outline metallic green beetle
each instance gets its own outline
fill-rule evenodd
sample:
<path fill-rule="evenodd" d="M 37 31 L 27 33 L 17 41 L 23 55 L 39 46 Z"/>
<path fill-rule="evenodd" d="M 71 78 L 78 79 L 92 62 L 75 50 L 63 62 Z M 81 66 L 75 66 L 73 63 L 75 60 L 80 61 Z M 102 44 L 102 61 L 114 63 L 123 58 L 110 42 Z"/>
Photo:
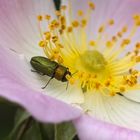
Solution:
<path fill-rule="evenodd" d="M 32 66 L 36 71 L 31 70 L 34 72 L 41 73 L 39 74 L 50 76 L 48 77 L 52 77 L 50 79 L 44 87 L 42 87 L 43 89 L 47 86 L 51 79 L 55 78 L 56 79 L 60 81 L 64 82 L 68 81 L 66 77 L 66 75 L 70 75 L 71 77 L 71 74 L 68 69 L 68 68 L 65 67 L 54 61 L 52 61 L 49 59 L 45 57 L 39 56 L 34 56 L 36 57 L 32 57 L 30 61 L 30 62 Z"/>

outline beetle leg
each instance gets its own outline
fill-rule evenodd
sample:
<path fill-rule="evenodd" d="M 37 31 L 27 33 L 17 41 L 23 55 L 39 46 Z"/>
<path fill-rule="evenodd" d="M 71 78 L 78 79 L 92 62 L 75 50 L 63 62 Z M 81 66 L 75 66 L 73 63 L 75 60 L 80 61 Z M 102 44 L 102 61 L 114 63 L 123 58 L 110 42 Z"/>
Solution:
<path fill-rule="evenodd" d="M 69 82 L 67 80 L 66 91 L 68 88 Z"/>
<path fill-rule="evenodd" d="M 54 77 L 51 77 L 48 81 L 44 87 L 41 88 L 44 89 L 45 89 L 50 82 Z"/>
<path fill-rule="evenodd" d="M 31 72 L 35 72 L 43 76 L 46 74 L 42 73 L 41 73 L 35 70 L 32 70 L 31 68 Z"/>
<path fill-rule="evenodd" d="M 31 72 L 36 72 L 39 73 L 35 70 L 32 70 L 31 68 Z"/>

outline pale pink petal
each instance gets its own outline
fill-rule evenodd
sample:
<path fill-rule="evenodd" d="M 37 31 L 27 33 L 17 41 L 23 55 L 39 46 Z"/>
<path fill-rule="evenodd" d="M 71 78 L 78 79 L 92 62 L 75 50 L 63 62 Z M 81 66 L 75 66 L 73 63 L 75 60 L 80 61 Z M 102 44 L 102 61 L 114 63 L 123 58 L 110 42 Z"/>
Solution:
<path fill-rule="evenodd" d="M 55 99 L 51 97 L 44 95 L 43 94 L 32 90 L 28 88 L 24 85 L 19 84 L 16 80 L 11 79 L 7 76 L 4 76 L 0 74 L 0 96 L 5 98 L 13 102 L 17 103 L 26 109 L 29 113 L 38 120 L 42 122 L 51 122 L 56 123 L 64 121 L 68 121 L 77 118 L 79 115 L 80 117 L 80 111 L 74 108 L 69 106 L 69 105 Z"/>
<path fill-rule="evenodd" d="M 81 90 L 75 89 L 75 86 L 73 86 L 69 85 L 68 90 L 66 90 L 67 83 L 65 81 L 64 83 L 55 79 L 51 80 L 51 81 L 48 86 L 44 89 L 40 88 L 43 87 L 45 85 L 50 78 L 51 77 L 45 76 L 47 75 L 43 76 L 41 75 L 36 72 L 31 72 L 31 70 L 32 68 L 30 63 L 23 54 L 19 54 L 9 49 L 5 45 L 4 49 L 1 45 L 0 54 L 1 72 L 2 73 L 11 77 L 15 79 L 19 82 L 23 83 L 28 87 L 47 95 L 54 97 L 60 100 L 70 104 L 83 102 L 84 96 Z"/>
<path fill-rule="evenodd" d="M 96 118 L 103 121 L 112 123 L 113 124 L 125 127 L 131 129 L 135 130 L 140 131 L 140 118 L 139 120 L 140 113 L 140 96 L 138 90 L 137 91 L 129 92 L 124 95 L 129 98 L 127 99 L 119 95 L 117 95 L 113 97 L 106 97 L 102 95 L 99 93 L 92 93 L 94 94 L 90 93 L 92 92 L 85 94 L 85 103 L 81 106 L 86 110 L 88 110 L 88 113 L 95 118 Z M 138 101 L 139 103 L 137 103 Z M 130 99 L 132 100 L 129 100 Z"/>
<path fill-rule="evenodd" d="M 107 24 L 110 19 L 114 19 L 116 24 L 111 27 L 112 26 L 107 26 L 107 28 L 104 33 L 102 33 L 100 38 L 102 38 L 105 40 L 99 40 L 100 44 L 99 47 L 102 53 L 102 47 L 105 46 L 107 39 L 109 39 L 119 31 L 126 25 L 128 25 L 128 30 L 131 31 L 133 20 L 133 15 L 138 14 L 140 14 L 140 1 L 136 0 L 92 0 L 95 4 L 95 11 L 94 9 L 92 16 L 91 14 L 91 19 L 89 22 L 88 28 L 87 35 L 90 39 L 96 40 L 99 36 L 98 31 L 99 27 L 103 24 Z M 118 95 L 114 97 L 105 97 L 98 93 L 97 94 L 92 92 L 93 93 L 86 93 L 85 96 L 85 103 L 82 107 L 86 106 L 85 109 L 89 110 L 89 114 L 95 117 L 104 121 L 107 121 L 118 125 L 123 126 L 137 130 L 140 130 L 140 123 L 139 119 L 140 113 L 140 104 L 127 100 L 122 97 Z M 87 5 L 88 5 L 88 1 L 82 0 L 77 0 L 73 1 L 72 0 L 68 1 L 63 1 L 63 3 L 69 6 L 70 2 L 73 14 L 73 19 L 78 19 L 77 11 L 81 9 L 82 10 L 87 14 L 87 13 L 89 9 Z M 134 38 L 132 38 L 130 46 L 126 47 L 126 52 L 132 50 L 134 46 L 139 40 L 140 33 L 140 29 L 139 29 L 134 37 Z M 135 96 L 139 102 L 138 97 L 140 100 L 140 95 L 138 91 L 133 97 L 133 93 L 131 94 L 132 100 Z M 129 38 L 130 36 L 130 31 L 129 33 L 124 35 L 122 39 L 125 38 Z M 138 37 L 136 39 L 135 36 L 136 36 Z M 127 92 L 126 95 L 127 97 Z"/>
<path fill-rule="evenodd" d="M 41 50 L 43 50 L 38 47 L 38 43 L 40 39 L 40 35 L 38 25 L 37 19 L 37 15 L 44 14 L 42 15 L 49 14 L 54 18 L 55 17 L 54 10 L 55 12 L 53 1 L 51 0 L 4 0 L 0 0 L 0 44 L 5 45 L 9 46 L 8 47 L 13 49 L 17 51 L 18 52 L 26 54 L 27 56 L 34 55 L 41 55 L 43 54 Z M 41 27 L 47 29 L 47 21 Z"/>
<path fill-rule="evenodd" d="M 7 48 L 3 49 L 1 45 L 0 54 L 0 96 L 9 100 L 13 102 L 17 103 L 23 107 L 29 112 L 37 119 L 43 122 L 54 122 L 54 123 L 58 122 L 67 121 L 73 119 L 74 119 L 80 116 L 80 111 L 74 108 L 69 106 L 69 105 L 57 100 L 42 93 L 38 91 L 36 91 L 32 88 L 31 87 L 29 82 L 33 83 L 37 82 L 37 78 L 33 80 L 33 75 L 30 70 L 31 69 L 25 69 L 28 67 L 19 59 L 22 59 L 22 56 L 17 57 L 14 56 L 18 54 L 13 54 L 16 52 L 10 52 Z M 15 57 L 16 58 L 18 59 L 16 61 Z"/>
<path fill-rule="evenodd" d="M 81 117 L 75 120 L 74 123 L 78 133 L 80 140 L 139 140 L 140 138 L 140 133 L 135 131 L 134 131 L 124 128 L 113 125 L 103 122 L 96 120 L 90 117 L 84 115 L 84 116 Z"/>
<path fill-rule="evenodd" d="M 140 12 L 140 7 L 139 9 L 140 1 L 138 0 L 105 0 L 107 1 L 101 0 L 89 0 L 95 3 L 95 9 L 92 13 L 91 16 L 91 20 L 89 21 L 87 34 L 90 39 L 95 39 L 97 36 L 98 30 L 101 25 L 108 23 L 108 22 L 110 19 L 114 19 L 115 20 L 115 24 L 114 26 L 110 28 L 108 27 L 106 31 L 110 34 L 108 35 L 113 35 L 117 32 L 125 25 L 132 25 L 133 21 L 132 18 L 134 14 L 139 14 Z M 76 1 L 70 0 L 63 0 L 61 4 L 68 5 L 68 8 L 70 3 L 71 3 L 72 14 L 72 18 L 74 19 L 78 19 L 78 16 L 77 11 L 82 9 L 86 16 L 87 15 L 89 10 L 88 3 L 88 1 L 84 0 L 74 0 Z"/>

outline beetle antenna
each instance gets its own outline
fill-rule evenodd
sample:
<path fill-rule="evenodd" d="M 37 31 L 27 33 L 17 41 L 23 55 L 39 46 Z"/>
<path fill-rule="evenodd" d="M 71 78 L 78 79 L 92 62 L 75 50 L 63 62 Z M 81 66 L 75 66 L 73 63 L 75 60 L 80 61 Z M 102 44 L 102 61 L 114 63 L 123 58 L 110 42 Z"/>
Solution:
<path fill-rule="evenodd" d="M 44 89 L 45 89 L 53 78 L 52 76 L 48 81 L 44 87 L 41 88 Z"/>
<path fill-rule="evenodd" d="M 72 76 L 74 75 L 79 72 L 77 71 L 73 73 L 70 75 Z"/>
<path fill-rule="evenodd" d="M 135 103 L 140 104 L 140 102 L 136 101 L 133 100 L 125 96 L 119 92 L 115 93 L 118 94 L 118 95 L 123 97 L 127 100 Z"/>

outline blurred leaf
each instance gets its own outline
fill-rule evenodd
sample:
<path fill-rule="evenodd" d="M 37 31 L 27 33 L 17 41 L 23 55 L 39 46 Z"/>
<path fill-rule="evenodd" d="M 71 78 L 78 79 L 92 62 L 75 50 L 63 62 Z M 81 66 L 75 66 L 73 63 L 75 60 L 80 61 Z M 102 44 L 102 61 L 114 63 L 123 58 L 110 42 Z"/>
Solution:
<path fill-rule="evenodd" d="M 78 140 L 74 138 L 76 135 L 76 131 L 72 123 L 70 122 L 66 122 L 58 124 L 44 124 L 39 122 L 35 120 L 24 110 L 20 108 L 17 112 L 16 114 L 15 121 L 15 125 L 12 131 L 8 137 L 4 140 Z"/>
<path fill-rule="evenodd" d="M 54 140 L 55 131 L 55 127 L 54 124 L 40 124 L 40 128 L 42 135 L 43 140 Z"/>
<path fill-rule="evenodd" d="M 30 117 L 30 114 L 23 109 L 21 108 L 20 107 L 17 111 L 15 118 L 15 128 L 19 126 L 23 121 Z"/>
<path fill-rule="evenodd" d="M 5 140 L 17 140 L 18 138 L 16 137 L 19 137 L 20 133 L 23 133 L 21 132 L 27 122 L 30 117 L 30 115 L 24 110 L 20 108 L 19 110 L 18 108 L 18 110 L 15 117 L 15 122 L 14 127 L 9 135 Z"/>
<path fill-rule="evenodd" d="M 14 126 L 14 118 L 17 108 L 18 107 L 14 104 L 10 102 L 9 102 L 6 100 L 2 98 L 0 98 L 0 140 L 4 139 L 10 132 L 11 131 L 13 126 Z"/>
<path fill-rule="evenodd" d="M 65 123 L 57 124 L 55 126 L 55 140 L 71 140 L 75 137 L 76 133 L 76 131 L 72 123 L 70 122 L 63 122 Z"/>
<path fill-rule="evenodd" d="M 35 121 L 33 121 L 31 126 L 26 132 L 20 140 L 43 140 L 42 137 L 39 125 L 40 124 Z M 46 140 L 47 140 L 47 139 L 46 138 Z M 53 140 L 53 139 L 52 138 L 52 140 Z"/>

